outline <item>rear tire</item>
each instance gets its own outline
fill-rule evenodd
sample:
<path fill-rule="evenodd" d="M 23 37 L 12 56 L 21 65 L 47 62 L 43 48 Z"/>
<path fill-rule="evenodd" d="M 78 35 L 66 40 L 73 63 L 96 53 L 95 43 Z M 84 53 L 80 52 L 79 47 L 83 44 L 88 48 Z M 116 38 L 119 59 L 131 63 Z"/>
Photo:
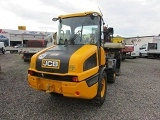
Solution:
<path fill-rule="evenodd" d="M 107 82 L 110 83 L 115 83 L 116 75 L 116 74 L 115 70 L 111 69 L 108 69 L 107 72 Z"/>
<path fill-rule="evenodd" d="M 98 83 L 97 95 L 96 96 L 93 100 L 92 102 L 96 105 L 99 106 L 103 105 L 103 104 L 105 100 L 107 89 L 107 77 L 105 71 L 104 71 L 102 75 L 103 76 L 100 76 Z"/>

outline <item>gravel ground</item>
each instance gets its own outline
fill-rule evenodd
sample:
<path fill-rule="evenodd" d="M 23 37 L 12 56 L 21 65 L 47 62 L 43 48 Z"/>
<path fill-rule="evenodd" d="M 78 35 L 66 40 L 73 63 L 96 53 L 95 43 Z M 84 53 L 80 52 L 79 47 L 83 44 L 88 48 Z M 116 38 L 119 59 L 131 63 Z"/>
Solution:
<path fill-rule="evenodd" d="M 156 120 L 160 119 L 160 60 L 140 58 L 136 59 L 129 59 L 125 60 L 122 64 L 121 72 L 122 72 L 121 76 L 118 76 L 115 84 L 108 84 L 108 88 L 106 101 L 103 106 L 99 107 L 94 106 L 86 100 L 73 99 L 60 96 L 51 97 L 49 94 L 43 92 L 37 91 L 29 87 L 26 77 L 27 77 L 27 70 L 29 66 L 29 63 L 24 63 L 22 59 L 21 60 L 21 55 L 7 54 L 4 55 L 0 54 L 0 63 L 2 68 L 2 72 L 0 74 L 0 120 L 75 120 L 73 119 L 82 120 L 144 120 Z"/>

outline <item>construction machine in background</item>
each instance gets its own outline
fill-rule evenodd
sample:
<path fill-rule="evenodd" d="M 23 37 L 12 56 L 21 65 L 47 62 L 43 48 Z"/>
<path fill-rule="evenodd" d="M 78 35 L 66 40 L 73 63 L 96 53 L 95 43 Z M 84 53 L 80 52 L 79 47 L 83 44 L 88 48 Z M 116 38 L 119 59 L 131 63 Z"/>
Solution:
<path fill-rule="evenodd" d="M 86 99 L 90 100 L 97 105 L 102 105 L 105 100 L 107 89 L 107 83 L 114 83 L 116 76 L 116 70 L 120 68 L 121 57 L 120 53 L 120 49 L 124 47 L 121 43 L 113 43 L 106 41 L 112 38 L 113 34 L 113 28 L 104 29 L 104 22 L 101 14 L 97 12 L 84 12 L 82 13 L 77 13 L 64 15 L 60 15 L 59 17 L 51 19 L 54 21 L 58 21 L 59 25 L 57 33 L 56 45 L 53 45 L 33 55 L 30 62 L 30 66 L 28 70 L 28 82 L 30 86 L 34 89 L 46 92 L 52 94 L 50 95 L 60 94 L 66 97 Z"/>
<path fill-rule="evenodd" d="M 122 62 L 123 61 L 127 58 L 135 58 L 139 56 L 139 49 L 138 51 L 139 47 L 140 46 L 131 44 L 126 43 L 126 42 L 123 37 L 119 36 L 114 36 L 112 40 L 113 43 L 119 43 L 123 44 L 123 46 L 121 50 L 120 49 L 121 57 Z"/>
<path fill-rule="evenodd" d="M 120 69 L 122 58 L 124 53 L 123 51 L 125 48 L 125 46 L 123 42 L 123 38 L 121 37 L 113 37 L 113 33 L 112 35 L 110 35 L 110 30 L 111 30 L 112 31 L 111 29 L 114 29 L 112 28 L 108 28 L 108 30 L 106 26 L 104 26 L 104 32 L 103 30 L 104 36 L 104 42 L 103 47 L 107 54 L 106 53 L 106 58 L 108 59 L 106 59 L 108 62 L 108 64 L 110 60 L 116 61 L 116 63 L 114 67 L 115 68 L 109 68 L 107 69 L 108 73 L 112 74 L 113 76 L 113 74 L 118 76 L 119 74 L 120 76 Z M 108 78 L 108 81 L 112 79 L 110 78 Z"/>

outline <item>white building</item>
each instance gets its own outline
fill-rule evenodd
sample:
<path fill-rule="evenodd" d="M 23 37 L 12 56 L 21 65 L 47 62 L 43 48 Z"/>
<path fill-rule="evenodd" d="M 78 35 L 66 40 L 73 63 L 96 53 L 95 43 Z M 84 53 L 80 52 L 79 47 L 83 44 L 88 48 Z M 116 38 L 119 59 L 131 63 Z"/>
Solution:
<path fill-rule="evenodd" d="M 156 36 L 140 36 L 142 37 L 138 36 L 137 37 L 125 38 L 124 37 L 124 41 L 126 44 L 133 45 L 137 45 L 142 46 L 143 44 L 152 43 L 156 42 L 154 38 Z"/>
<path fill-rule="evenodd" d="M 33 31 L 17 30 L 1 29 L 0 30 L 0 41 L 3 41 L 5 38 L 7 42 L 8 40 L 8 46 L 14 46 L 18 44 L 27 44 L 25 43 L 29 40 L 43 40 L 50 34 L 52 33 L 50 32 L 45 32 L 37 31 Z"/>

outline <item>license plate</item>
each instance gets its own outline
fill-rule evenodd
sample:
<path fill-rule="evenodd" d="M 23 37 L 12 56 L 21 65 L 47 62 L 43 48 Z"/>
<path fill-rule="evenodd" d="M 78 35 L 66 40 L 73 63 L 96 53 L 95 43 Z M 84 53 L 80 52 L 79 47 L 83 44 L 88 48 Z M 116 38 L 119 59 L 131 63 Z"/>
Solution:
<path fill-rule="evenodd" d="M 62 93 L 62 84 L 58 82 L 55 82 L 53 83 L 50 84 L 50 83 L 45 84 L 45 87 L 44 85 L 46 92 L 53 92 L 58 93 Z"/>

